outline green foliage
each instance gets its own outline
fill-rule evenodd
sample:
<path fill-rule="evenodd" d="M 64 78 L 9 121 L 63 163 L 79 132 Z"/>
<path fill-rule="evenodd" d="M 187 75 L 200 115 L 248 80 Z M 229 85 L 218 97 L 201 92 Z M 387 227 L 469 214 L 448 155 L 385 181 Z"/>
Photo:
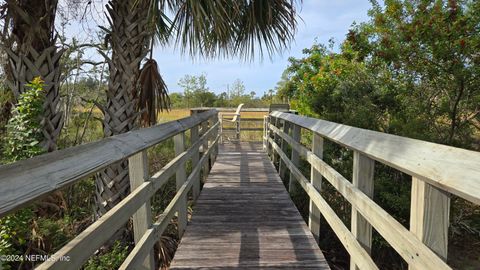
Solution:
<path fill-rule="evenodd" d="M 354 24 L 338 52 L 334 52 L 333 48 L 318 44 L 304 50 L 304 58 L 291 58 L 289 66 L 276 88 L 280 97 L 291 101 L 292 106 L 302 113 L 327 120 L 408 137 L 477 150 L 480 131 L 480 56 L 477 51 L 480 46 L 480 1 L 433 1 L 388 0 L 383 7 L 374 2 L 369 14 L 372 21 L 358 25 Z M 376 165 L 374 201 L 408 228 L 410 206 L 410 177 L 385 165 Z M 478 212 L 478 207 L 470 206 L 453 199 L 453 220 L 463 220 L 452 224 L 457 236 L 479 230 L 472 215 L 461 215 L 466 212 Z M 325 145 L 324 159 L 345 177 L 351 176 L 351 156 L 345 148 Z M 342 199 L 327 185 L 321 193 L 347 225 L 349 221 L 348 207 L 344 207 Z M 391 257 L 394 253 L 378 234 L 374 234 L 374 253 L 381 267 L 385 256 Z M 389 267 L 395 263 L 399 268 L 403 261 L 389 262 Z"/>
<path fill-rule="evenodd" d="M 108 252 L 91 258 L 89 259 L 84 267 L 85 270 L 103 270 L 118 269 L 126 258 L 128 254 L 129 250 L 128 251 L 128 246 L 123 245 L 121 242 L 117 241 Z"/>
<path fill-rule="evenodd" d="M 7 162 L 12 162 L 32 157 L 40 154 L 44 152 L 40 144 L 43 137 L 42 133 L 41 118 L 43 111 L 44 96 L 43 89 L 44 85 L 42 80 L 37 76 L 30 84 L 26 84 L 28 90 L 20 95 L 17 106 L 14 108 L 12 117 L 7 124 L 7 134 L 5 139 L 4 154 Z"/>
<path fill-rule="evenodd" d="M 10 215 L 1 219 L 0 220 L 0 255 L 23 255 L 23 248 L 30 239 L 31 232 L 30 228 L 31 221 L 34 216 L 33 212 L 30 208 L 26 208 L 16 212 L 14 215 Z M 5 269 L 11 269 L 8 262 L 0 262 L 0 268 Z"/>

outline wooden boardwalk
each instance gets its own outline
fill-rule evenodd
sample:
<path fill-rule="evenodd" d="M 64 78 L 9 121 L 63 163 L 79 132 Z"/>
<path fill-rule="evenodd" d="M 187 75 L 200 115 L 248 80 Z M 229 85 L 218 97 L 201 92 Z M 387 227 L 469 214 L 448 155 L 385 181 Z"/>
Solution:
<path fill-rule="evenodd" d="M 324 257 L 304 221 L 291 200 L 274 167 L 259 143 L 221 144 L 219 154 L 194 209 L 193 217 L 187 228 L 176 253 L 170 269 L 330 269 Z"/>

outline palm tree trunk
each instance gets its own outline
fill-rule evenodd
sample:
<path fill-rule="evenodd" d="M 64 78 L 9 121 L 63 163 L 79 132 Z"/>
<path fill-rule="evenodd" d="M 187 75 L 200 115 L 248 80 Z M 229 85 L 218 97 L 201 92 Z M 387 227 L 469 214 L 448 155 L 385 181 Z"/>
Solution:
<path fill-rule="evenodd" d="M 25 91 L 25 84 L 31 82 L 35 77 L 40 76 L 45 82 L 45 90 L 46 97 L 44 105 L 44 112 L 42 121 L 44 140 L 43 138 L 42 145 L 46 151 L 54 151 L 57 147 L 57 140 L 63 126 L 63 114 L 59 110 L 59 101 L 60 59 L 64 50 L 59 50 L 55 45 L 54 24 L 58 0 L 34 0 L 30 1 L 24 0 L 10 0 L 5 2 L 7 2 L 8 11 L 5 22 L 8 26 L 11 21 L 11 28 L 3 33 L 2 40 L 2 44 L 8 56 L 9 63 L 6 70 L 7 83 L 16 98 Z"/>
<path fill-rule="evenodd" d="M 103 128 L 105 137 L 121 134 L 136 128 L 138 124 L 138 114 L 135 109 L 137 97 L 136 91 L 141 62 L 149 51 L 149 42 L 151 35 L 148 29 L 148 6 L 147 1 L 139 1 L 138 6 L 133 8 L 135 0 L 111 0 L 107 5 L 111 30 L 108 34 L 108 40 L 112 48 L 112 57 L 105 56 L 109 65 L 109 83 L 107 91 L 107 103 L 102 109 L 104 116 Z M 124 160 L 107 168 L 99 173 L 96 178 L 96 190 L 97 216 L 101 216 L 114 206 L 130 192 L 130 187 L 128 175 L 128 161 Z"/>
<path fill-rule="evenodd" d="M 31 82 L 35 77 L 40 76 L 45 82 L 45 88 L 46 98 L 43 106 L 44 112 L 41 123 L 43 127 L 43 137 L 42 146 L 46 151 L 50 152 L 57 149 L 57 140 L 63 126 L 63 113 L 58 109 L 60 98 L 59 92 L 60 68 L 59 60 L 64 50 L 57 50 L 57 46 L 51 46 L 41 52 L 37 52 L 33 47 L 29 47 L 29 52 L 25 54 L 21 53 L 17 54 L 7 48 L 10 62 L 10 66 L 12 70 L 13 80 L 7 82 L 10 87 L 13 91 L 16 98 L 25 91 L 25 84 Z"/>

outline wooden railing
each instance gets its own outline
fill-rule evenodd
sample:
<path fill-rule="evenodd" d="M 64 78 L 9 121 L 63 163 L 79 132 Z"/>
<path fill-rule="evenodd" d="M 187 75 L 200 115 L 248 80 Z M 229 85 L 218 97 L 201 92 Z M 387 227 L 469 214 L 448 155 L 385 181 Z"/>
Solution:
<path fill-rule="evenodd" d="M 235 140 L 240 140 L 242 132 L 258 132 L 258 137 L 254 138 L 260 141 L 262 136 L 261 133 L 263 130 L 262 126 L 264 121 L 264 116 L 256 117 L 245 117 L 240 115 L 235 123 L 233 123 L 229 126 L 225 125 L 226 122 L 230 122 L 226 119 L 233 118 L 230 116 L 226 118 L 222 116 L 223 114 L 235 112 L 236 108 L 226 108 L 220 107 L 216 108 L 202 107 L 199 108 L 194 108 L 190 109 L 191 115 L 203 112 L 207 110 L 215 109 L 219 112 L 220 126 L 220 133 L 226 136 L 229 131 L 234 131 L 233 134 L 235 134 Z M 241 113 L 263 113 L 268 114 L 270 108 L 242 108 Z M 242 126 L 242 123 L 257 123 L 246 127 Z M 223 136 L 220 137 L 220 144 L 224 141 Z"/>
<path fill-rule="evenodd" d="M 154 269 L 153 248 L 174 215 L 178 213 L 179 234 L 183 234 L 187 221 L 187 194 L 193 188 L 193 198 L 196 199 L 200 191 L 200 172 L 207 176 L 209 168 L 209 159 L 213 164 L 218 150 L 218 114 L 214 109 L 190 117 L 104 139 L 97 142 L 62 150 L 0 167 L 0 218 L 45 195 L 74 183 L 116 162 L 128 158 L 129 166 L 131 193 L 118 204 L 58 251 L 52 257 L 57 259 L 43 262 L 37 269 L 80 269 L 85 261 L 133 217 L 135 247 L 119 269 Z M 148 175 L 147 149 L 173 137 L 176 157 L 152 176 Z M 176 177 L 177 193 L 156 222 L 152 224 L 150 199 L 174 174 Z M 185 143 L 185 133 L 190 129 L 191 146 L 186 150 Z M 188 160 L 192 161 L 192 171 L 187 177 L 185 165 Z M 204 152 L 200 159 L 199 151 Z M 59 258 L 70 258 L 65 261 Z"/>
<path fill-rule="evenodd" d="M 290 171 L 290 190 L 294 188 L 292 179 L 296 180 L 309 196 L 310 200 L 309 227 L 318 240 L 320 229 L 320 214 L 327 221 L 351 256 L 351 269 L 378 269 L 370 256 L 372 244 L 372 226 L 398 253 L 408 264 L 411 269 L 451 269 L 445 262 L 447 257 L 450 193 L 480 205 L 480 153 L 452 147 L 361 129 L 307 117 L 286 113 L 274 112 L 265 118 L 264 135 L 264 147 L 274 160 L 280 157 L 279 170 L 280 174 Z M 375 162 L 380 162 L 412 176 L 410 231 L 373 201 L 374 166 Z M 352 183 L 322 160 L 324 138 L 354 151 Z M 326 179 L 352 205 L 351 230 L 348 229 L 320 194 L 322 179 Z M 298 170 L 300 156 L 311 164 L 310 180 Z M 309 149 L 300 143 L 302 128 L 312 133 L 312 144 Z M 291 146 L 292 152 L 290 158 L 286 153 L 287 145 Z"/>

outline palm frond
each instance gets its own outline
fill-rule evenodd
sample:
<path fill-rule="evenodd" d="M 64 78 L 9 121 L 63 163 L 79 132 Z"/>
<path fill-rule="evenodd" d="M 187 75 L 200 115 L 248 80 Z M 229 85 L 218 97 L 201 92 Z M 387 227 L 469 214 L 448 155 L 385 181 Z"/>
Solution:
<path fill-rule="evenodd" d="M 239 11 L 238 17 L 233 22 L 235 26 L 236 37 L 233 49 L 246 59 L 253 57 L 257 50 L 262 56 L 265 50 L 269 56 L 276 52 L 280 52 L 289 47 L 290 42 L 292 41 L 296 32 L 297 19 L 296 7 L 296 1 L 290 0 L 273 0 L 269 1 L 255 0 L 249 1 L 242 1 L 243 5 Z"/>
<path fill-rule="evenodd" d="M 137 111 L 141 112 L 140 120 L 141 126 L 149 126 L 157 124 L 157 116 L 160 111 L 169 110 L 171 105 L 167 86 L 164 81 L 159 72 L 157 64 L 155 60 L 149 58 L 145 63 L 140 72 L 137 84 L 138 84 L 138 96 Z"/>
<path fill-rule="evenodd" d="M 178 245 L 178 243 L 173 237 L 169 236 L 161 236 L 160 240 L 156 243 L 155 247 L 155 254 L 157 254 L 159 263 L 160 269 L 167 269 L 171 262 L 173 258 Z"/>
<path fill-rule="evenodd" d="M 172 20 L 173 38 L 183 54 L 188 52 L 192 56 L 200 55 L 206 57 L 210 57 L 239 55 L 247 59 L 252 59 L 257 52 L 263 55 L 266 51 L 269 56 L 288 47 L 293 38 L 296 31 L 297 19 L 296 4 L 302 0 L 218 0 L 214 1 L 202 0 L 183 0 L 179 1 L 163 0 L 167 2 L 165 6 L 169 8 L 169 12 L 175 14 Z"/>

